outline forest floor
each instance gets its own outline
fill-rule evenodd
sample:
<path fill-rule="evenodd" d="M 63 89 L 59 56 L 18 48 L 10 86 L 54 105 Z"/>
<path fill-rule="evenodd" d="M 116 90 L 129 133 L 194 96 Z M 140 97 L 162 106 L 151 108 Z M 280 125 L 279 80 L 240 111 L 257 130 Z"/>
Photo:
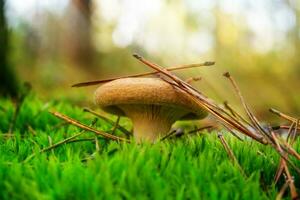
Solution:
<path fill-rule="evenodd" d="M 280 158 L 274 149 L 251 140 L 240 141 L 225 131 L 222 132 L 226 141 L 236 157 L 236 162 L 233 162 L 224 149 L 216 131 L 204 131 L 200 133 L 191 135 L 185 135 L 179 138 L 168 139 L 152 144 L 145 143 L 141 144 L 110 141 L 102 138 L 90 132 L 86 132 L 75 126 L 65 123 L 48 112 L 55 110 L 88 125 L 92 124 L 96 129 L 110 133 L 115 129 L 113 125 L 101 119 L 95 120 L 95 116 L 83 111 L 80 107 L 75 106 L 66 101 L 59 102 L 55 101 L 43 102 L 34 95 L 29 95 L 23 102 L 14 121 L 15 106 L 10 99 L 0 98 L 0 199 L 142 199 L 252 199 L 275 199 L 285 181 L 282 177 L 277 185 L 273 182 Z M 79 136 L 50 149 L 45 148 L 81 132 Z M 291 167 L 291 173 L 294 177 L 295 184 L 300 184 L 300 176 Z M 122 119 L 120 124 L 130 130 L 130 125 L 127 121 Z M 300 144 L 299 140 L 294 146 L 296 151 L 300 152 Z M 122 136 L 122 132 L 118 129 L 114 134 Z M 300 162 L 294 159 L 295 166 L 300 166 Z M 289 199 L 288 189 L 283 198 Z"/>

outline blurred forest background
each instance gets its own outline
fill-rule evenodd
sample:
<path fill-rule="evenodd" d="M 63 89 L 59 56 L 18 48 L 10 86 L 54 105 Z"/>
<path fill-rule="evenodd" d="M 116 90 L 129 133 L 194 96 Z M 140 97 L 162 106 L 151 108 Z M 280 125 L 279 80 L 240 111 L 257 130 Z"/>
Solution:
<path fill-rule="evenodd" d="M 20 83 L 27 81 L 31 83 L 34 90 L 39 95 L 46 99 L 70 99 L 75 103 L 92 102 L 92 96 L 95 86 L 75 89 L 70 87 L 73 83 L 135 73 L 151 70 L 131 57 L 132 53 L 137 52 L 156 63 L 166 67 L 170 66 L 208 61 L 215 61 L 216 65 L 212 67 L 207 67 L 177 72 L 184 79 L 193 76 L 203 77 L 201 81 L 194 83 L 196 87 L 221 103 L 226 99 L 234 106 L 240 107 L 239 103 L 229 82 L 221 75 L 228 70 L 237 81 L 245 97 L 253 110 L 263 119 L 272 119 L 267 109 L 273 107 L 293 115 L 300 115 L 300 0 L 222 0 L 154 0 L 150 1 L 132 0 L 15 0 L 0 0 L 0 36 L 1 94 L 9 93 L 14 95 L 17 87 Z"/>

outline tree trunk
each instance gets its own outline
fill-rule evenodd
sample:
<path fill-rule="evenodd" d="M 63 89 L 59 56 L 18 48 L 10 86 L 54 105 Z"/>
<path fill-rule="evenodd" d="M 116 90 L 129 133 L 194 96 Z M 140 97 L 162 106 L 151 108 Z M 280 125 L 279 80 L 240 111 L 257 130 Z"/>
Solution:
<path fill-rule="evenodd" d="M 15 96 L 17 95 L 17 87 L 15 75 L 10 67 L 8 59 L 9 45 L 9 37 L 6 20 L 5 13 L 5 2 L 4 0 L 0 0 L 0 95 L 3 96 L 1 95 L 8 96 L 6 95 Z"/>

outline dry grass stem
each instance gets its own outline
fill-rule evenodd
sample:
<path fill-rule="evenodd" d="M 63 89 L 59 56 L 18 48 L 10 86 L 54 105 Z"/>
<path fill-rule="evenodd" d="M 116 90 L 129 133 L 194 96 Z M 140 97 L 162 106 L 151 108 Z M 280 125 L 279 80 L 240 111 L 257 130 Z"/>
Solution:
<path fill-rule="evenodd" d="M 285 192 L 289 185 L 290 181 L 288 180 L 287 179 L 284 185 L 283 185 L 276 197 L 276 200 L 281 200 Z"/>
<path fill-rule="evenodd" d="M 245 173 L 241 166 L 239 164 L 233 152 L 229 146 L 225 139 L 221 133 L 218 133 L 218 138 L 220 139 L 221 143 L 223 146 L 229 157 L 234 164 L 237 165 L 242 174 L 245 176 Z"/>
<path fill-rule="evenodd" d="M 132 135 L 132 133 L 119 124 L 119 120 L 117 125 L 116 127 L 116 122 L 115 122 L 112 120 L 103 116 L 96 112 L 88 108 L 84 108 L 83 111 L 86 112 L 93 114 L 93 115 L 98 117 L 103 120 L 112 125 L 118 129 L 122 132 L 128 137 L 131 135 Z"/>
<path fill-rule="evenodd" d="M 160 139 L 163 140 L 171 138 L 180 138 L 181 136 L 193 134 L 200 132 L 198 131 L 202 131 L 204 130 L 213 128 L 215 126 L 204 126 L 206 127 L 197 128 L 193 130 L 189 131 L 186 134 L 183 129 L 179 128 L 180 129 L 173 130 L 168 134 L 162 138 Z"/>
<path fill-rule="evenodd" d="M 112 130 L 112 134 L 114 135 L 116 130 L 117 130 L 119 126 L 120 116 L 118 116 L 114 126 Z"/>
<path fill-rule="evenodd" d="M 88 126 L 83 124 L 80 122 L 73 119 L 58 112 L 50 112 L 50 113 L 59 118 L 65 121 L 82 129 L 88 131 L 92 132 L 103 137 L 104 138 L 113 140 L 118 141 L 130 142 L 128 141 L 130 140 L 113 135 L 109 134 L 99 130 L 94 129 Z"/>
<path fill-rule="evenodd" d="M 73 136 L 67 138 L 54 144 L 52 144 L 52 138 L 49 136 L 48 135 L 49 146 L 45 148 L 40 150 L 39 153 L 43 153 L 48 151 L 53 150 L 58 147 L 69 142 L 73 140 L 77 137 L 83 134 L 84 132 L 84 130 L 82 130 L 82 131 L 78 133 L 73 135 Z M 23 161 L 24 163 L 27 162 L 33 158 L 36 154 L 34 152 L 33 154 L 29 156 Z M 97 121 L 97 119 L 95 119 L 91 124 L 92 127 Z"/>
<path fill-rule="evenodd" d="M 224 124 L 222 124 L 231 134 L 239 140 L 242 141 L 244 141 L 241 137 L 234 132 L 231 128 Z"/>
<path fill-rule="evenodd" d="M 167 135 L 163 136 L 160 140 L 162 141 L 170 137 L 175 133 L 176 133 L 177 130 L 171 130 Z"/>
<path fill-rule="evenodd" d="M 273 126 L 272 128 L 273 130 L 286 129 L 287 129 L 287 130 L 291 127 L 287 125 L 281 125 L 279 126 Z M 300 131 L 300 127 L 299 128 L 298 126 L 297 131 Z"/>
<path fill-rule="evenodd" d="M 126 78 L 141 77 L 145 76 L 154 75 L 158 73 L 156 70 L 155 72 L 151 72 L 143 73 L 132 75 L 122 76 L 114 78 L 99 80 L 85 82 L 79 83 L 72 85 L 72 87 L 79 87 L 90 86 L 104 83 L 112 81 L 117 79 Z M 182 65 L 174 67 L 167 68 L 164 70 L 171 71 L 180 70 L 192 68 L 204 66 L 210 66 L 215 64 L 215 62 L 207 61 L 208 62 L 200 63 L 190 64 L 186 65 Z"/>
<path fill-rule="evenodd" d="M 297 120 L 298 122 L 298 126 L 299 124 L 299 122 L 296 118 L 292 117 L 277 110 L 273 108 L 270 108 L 269 111 L 274 114 L 278 116 L 291 122 L 293 122 L 297 123 Z"/>
<path fill-rule="evenodd" d="M 298 199 L 299 196 L 298 195 L 296 187 L 295 188 L 293 177 L 291 175 L 287 165 L 286 160 L 283 160 L 282 158 L 282 164 L 284 168 L 287 178 L 287 181 L 289 181 L 289 184 L 291 196 L 292 199 Z M 276 146 L 280 152 L 283 152 L 283 150 L 282 150 L 280 145 L 279 144 L 275 134 L 272 132 L 271 131 L 271 136 L 272 136 L 275 142 Z"/>
<path fill-rule="evenodd" d="M 115 126 L 115 122 L 114 121 L 107 118 L 92 110 L 88 108 L 84 108 L 83 111 L 86 112 L 93 114 L 93 115 L 98 117 L 110 124 L 114 126 Z M 128 137 L 133 134 L 122 126 L 118 124 L 117 129 L 118 129 L 122 132 Z"/>
<path fill-rule="evenodd" d="M 280 163 L 276 172 L 274 180 L 276 185 L 277 181 L 278 182 L 280 177 L 281 177 L 284 167 L 284 162 L 285 162 L 283 158 L 281 158 L 280 161 Z M 295 123 L 293 122 L 289 128 L 288 134 L 287 141 L 289 141 L 289 138 L 292 131 L 294 127 Z"/>
<path fill-rule="evenodd" d="M 188 132 L 187 133 L 187 134 L 191 134 L 198 133 L 200 131 L 201 131 L 214 128 L 214 126 L 212 125 L 208 125 L 208 126 L 197 128 Z"/>
<path fill-rule="evenodd" d="M 243 97 L 240 90 L 232 76 L 231 76 L 229 72 L 225 72 L 227 73 L 224 73 L 224 76 L 229 79 L 234 89 L 242 104 L 247 115 L 251 122 L 253 127 L 255 128 L 257 132 L 261 134 L 269 143 L 272 142 L 272 137 L 270 137 L 269 133 L 261 126 L 259 122 L 250 110 Z"/>
<path fill-rule="evenodd" d="M 246 124 L 254 129 L 254 128 L 250 122 L 249 122 L 236 111 L 233 109 L 227 101 L 224 102 L 224 107 L 228 110 L 229 110 L 232 115 Z"/>

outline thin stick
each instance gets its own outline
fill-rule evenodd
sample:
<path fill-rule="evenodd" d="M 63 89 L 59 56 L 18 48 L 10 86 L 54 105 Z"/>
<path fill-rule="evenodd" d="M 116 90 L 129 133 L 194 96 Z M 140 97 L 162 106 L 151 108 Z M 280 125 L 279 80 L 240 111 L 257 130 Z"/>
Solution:
<path fill-rule="evenodd" d="M 185 134 L 185 131 L 184 130 L 180 128 L 172 131 L 160 140 L 162 140 L 176 137 L 177 138 L 178 138 L 184 135 L 188 135 L 196 133 L 198 133 L 198 132 L 203 130 L 212 128 L 214 126 L 204 126 L 206 127 L 197 128 L 193 130 L 189 131 Z"/>
<path fill-rule="evenodd" d="M 292 132 L 295 127 L 295 129 L 297 132 L 297 127 L 294 126 L 297 124 L 294 122 L 293 121 L 289 128 L 287 135 L 286 141 L 290 144 L 291 144 L 291 139 L 293 138 L 291 138 L 293 133 Z"/>
<path fill-rule="evenodd" d="M 287 176 L 287 180 L 291 181 L 290 182 L 289 184 L 291 196 L 292 199 L 297 199 L 299 197 L 296 190 L 297 190 L 294 184 L 294 182 L 289 170 L 287 164 L 285 160 L 283 160 L 282 163 Z M 275 134 L 272 132 L 271 131 L 271 135 L 273 138 L 279 151 L 283 152 L 282 151 L 282 150 L 279 144 Z"/>
<path fill-rule="evenodd" d="M 202 127 L 192 130 L 187 133 L 188 134 L 198 133 L 200 131 L 213 128 L 215 126 L 209 125 L 208 126 Z"/>
<path fill-rule="evenodd" d="M 298 122 L 293 122 L 290 127 L 288 133 L 288 137 L 287 135 L 286 141 L 288 144 L 293 145 L 294 141 L 295 141 L 295 137 L 292 135 L 296 135 L 297 129 L 298 128 L 297 125 Z M 275 179 L 275 183 L 277 183 L 283 171 L 284 167 L 284 162 L 285 162 L 282 157 L 280 160 L 280 164 L 276 173 Z M 295 128 L 294 131 L 293 133 L 293 128 Z"/>
<path fill-rule="evenodd" d="M 283 185 L 276 197 L 276 200 L 281 200 L 284 194 L 290 183 L 290 180 L 286 180 L 285 184 Z"/>
<path fill-rule="evenodd" d="M 283 140 L 282 143 L 284 144 L 279 146 L 285 150 L 283 151 L 285 151 L 299 160 L 300 160 L 300 154 L 291 147 L 287 142 Z"/>
<path fill-rule="evenodd" d="M 79 87 L 90 86 L 95 85 L 112 81 L 117 79 L 126 78 L 141 77 L 145 76 L 154 75 L 160 72 L 154 71 L 156 72 L 151 72 L 143 73 L 132 75 L 116 77 L 117 78 L 112 78 L 108 79 L 91 81 L 79 83 L 72 85 L 72 87 Z M 177 66 L 175 67 L 166 68 L 167 71 L 171 71 L 187 69 L 192 68 L 204 66 L 210 66 L 215 64 L 215 62 L 207 61 L 209 62 L 190 64 Z"/>
<path fill-rule="evenodd" d="M 297 122 L 297 119 L 281 112 L 273 108 L 270 108 L 269 111 L 274 114 L 278 116 L 291 122 Z M 299 126 L 299 121 L 298 124 Z"/>
<path fill-rule="evenodd" d="M 88 131 L 92 132 L 98 135 L 100 135 L 105 138 L 117 141 L 131 142 L 130 141 L 124 138 L 119 137 L 114 135 L 109 134 L 99 130 L 94 129 L 80 122 L 69 117 L 58 112 L 50 112 L 50 113 L 59 118 L 65 121 L 82 129 Z"/>
<path fill-rule="evenodd" d="M 274 130 L 284 129 L 288 129 L 291 127 L 286 125 L 281 125 L 279 126 L 275 126 L 271 128 Z M 299 132 L 300 128 L 300 127 L 298 127 L 297 129 Z"/>
<path fill-rule="evenodd" d="M 115 124 L 115 122 L 107 118 L 92 110 L 88 108 L 84 108 L 83 110 L 84 112 L 88 112 L 94 115 L 95 116 L 96 116 L 109 123 L 114 126 Z M 129 136 L 132 134 L 122 126 L 118 125 L 117 128 L 127 136 Z"/>
<path fill-rule="evenodd" d="M 249 126 L 253 128 L 254 128 L 250 122 L 249 122 L 237 112 L 231 107 L 227 101 L 225 101 L 224 104 L 225 108 L 231 112 L 233 116 L 234 116 L 238 119 L 242 121 Z"/>
<path fill-rule="evenodd" d="M 168 138 L 174 134 L 177 130 L 173 130 L 171 131 L 166 135 L 164 136 L 160 139 L 162 141 Z"/>
<path fill-rule="evenodd" d="M 178 138 L 185 135 L 189 135 L 197 133 L 200 131 L 208 129 L 213 128 L 213 126 L 204 126 L 206 127 L 197 128 L 193 130 L 189 131 L 185 134 L 185 132 L 181 129 L 177 129 L 177 131 L 169 137 L 167 138 L 171 138 L 175 137 Z"/>
<path fill-rule="evenodd" d="M 245 111 L 248 116 L 248 117 L 252 123 L 252 124 L 257 130 L 259 132 L 266 137 L 264 138 L 266 139 L 270 142 L 273 142 L 271 137 L 269 135 L 262 127 L 259 122 L 254 115 L 253 115 L 248 106 L 245 102 L 245 101 L 235 81 L 232 77 L 229 72 L 225 72 L 227 73 L 224 73 L 224 76 L 229 79 L 234 88 L 234 89 L 238 96 L 243 106 Z"/>
<path fill-rule="evenodd" d="M 282 157 L 280 160 L 280 163 L 275 174 L 275 176 L 274 180 L 275 184 L 279 181 L 279 179 L 281 176 L 284 169 L 284 160 Z M 294 122 L 293 122 L 290 127 L 288 133 L 287 142 L 288 141 L 290 140 L 288 138 L 289 138 L 293 128 L 295 124 Z"/>
<path fill-rule="evenodd" d="M 41 153 L 42 153 L 53 149 L 61 145 L 66 143 L 76 137 L 77 137 L 83 133 L 81 132 L 79 133 L 74 135 L 53 145 L 50 145 L 50 146 L 43 149 L 38 152 Z M 33 153 L 24 160 L 23 163 L 25 163 L 32 159 L 36 154 L 37 153 Z"/>
<path fill-rule="evenodd" d="M 225 139 L 221 133 L 218 133 L 218 138 L 220 139 L 221 143 L 223 146 L 229 157 L 234 164 L 236 164 L 239 169 L 244 176 L 245 176 L 245 172 L 244 171 L 239 164 L 233 152 L 229 146 Z"/>
<path fill-rule="evenodd" d="M 291 136 L 290 144 L 293 145 L 296 140 L 298 127 L 299 121 L 299 119 L 297 119 L 297 121 L 292 135 Z"/>
<path fill-rule="evenodd" d="M 69 140 L 67 143 L 73 143 L 87 141 L 95 142 L 95 137 L 91 137 L 93 138 L 82 138 Z"/>
<path fill-rule="evenodd" d="M 232 129 L 225 124 L 222 124 L 232 135 L 241 141 L 244 141 L 241 137 L 236 134 Z"/>
<path fill-rule="evenodd" d="M 83 134 L 85 130 L 83 130 L 78 133 L 72 136 L 67 138 L 52 145 L 52 138 L 50 142 L 49 140 L 50 145 L 49 146 L 45 148 L 40 150 L 39 153 L 43 153 L 49 151 L 49 150 L 53 150 L 58 147 L 71 141 L 77 137 Z M 32 154 L 26 158 L 23 162 L 25 163 L 32 159 L 36 154 L 37 153 L 34 153 Z M 97 119 L 96 119 L 94 120 L 93 121 L 91 125 L 93 126 L 96 123 Z"/>
<path fill-rule="evenodd" d="M 120 116 L 118 116 L 114 126 L 112 130 L 112 133 L 114 136 L 115 132 L 119 126 Z"/>

